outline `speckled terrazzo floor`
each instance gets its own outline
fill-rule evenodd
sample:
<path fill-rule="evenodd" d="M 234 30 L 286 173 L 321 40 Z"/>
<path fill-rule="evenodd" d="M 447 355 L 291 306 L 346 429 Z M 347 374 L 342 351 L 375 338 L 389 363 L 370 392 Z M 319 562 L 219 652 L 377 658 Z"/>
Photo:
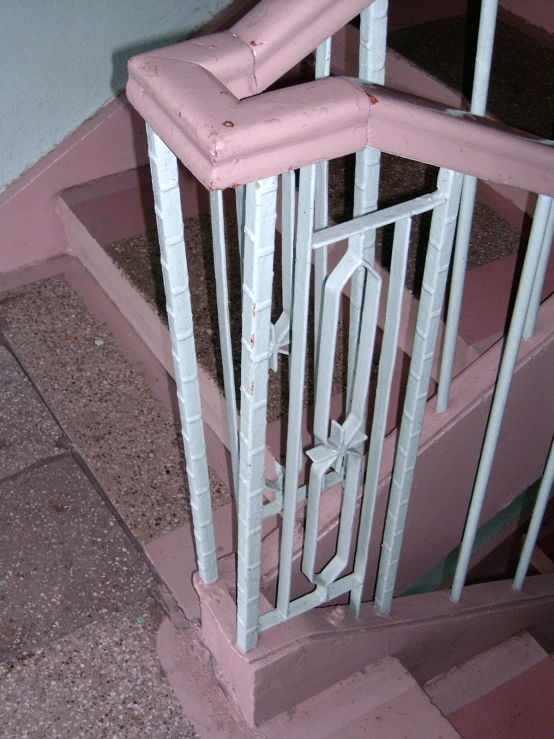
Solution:
<path fill-rule="evenodd" d="M 213 263 L 210 219 L 207 214 L 185 219 L 185 227 L 191 300 L 195 323 L 195 340 L 198 362 L 211 378 L 223 389 L 223 375 L 219 345 L 215 277 Z M 144 298 L 158 313 L 166 324 L 164 286 L 161 272 L 158 240 L 156 230 L 118 241 L 106 247 L 106 252 L 114 262 L 126 275 Z M 242 305 L 240 268 L 235 214 L 227 214 L 226 222 L 227 260 L 229 279 L 229 301 L 231 306 Z M 288 368 L 286 362 L 279 362 L 279 371 L 270 373 L 268 391 L 268 422 L 281 418 L 285 411 L 285 400 L 288 396 Z M 343 387 L 346 368 L 345 334 L 339 324 L 333 392 L 338 393 Z M 241 310 L 230 310 L 235 379 L 240 377 L 241 333 Z M 278 297 L 281 289 L 279 252 L 276 248 L 274 288 L 274 304 L 276 308 L 272 317 L 275 322 L 281 309 Z M 305 404 L 313 402 L 313 388 L 308 383 L 305 392 Z M 309 362 L 313 364 L 313 347 L 309 341 Z"/>
<path fill-rule="evenodd" d="M 168 604 L 143 557 L 139 546 L 188 520 L 188 496 L 182 473 L 181 458 L 173 416 L 153 395 L 142 376 L 125 359 L 106 326 L 99 323 L 62 275 L 0 294 L 0 588 L 0 737 L 46 739 L 53 737 L 175 739 L 197 736 L 167 681 L 156 655 L 156 633 Z M 213 480 L 219 503 L 226 499 L 226 491 L 214 475 Z"/>
<path fill-rule="evenodd" d="M 126 361 L 106 326 L 99 323 L 63 277 L 53 278 L 0 295 L 0 321 L 4 332 L 71 440 L 78 447 L 119 513 L 140 542 L 145 543 L 183 524 L 189 517 L 188 495 L 183 474 L 181 449 L 174 417 L 153 395 L 142 376 Z M 227 493 L 216 477 L 212 476 L 216 505 L 224 500 Z"/>
<path fill-rule="evenodd" d="M 504 123 L 541 136 L 552 138 L 554 118 L 554 79 L 550 71 L 554 63 L 554 48 L 545 45 L 527 35 L 520 30 L 498 20 L 496 31 L 494 55 L 491 74 L 488 111 Z M 469 98 L 471 92 L 471 61 L 475 54 L 475 19 L 470 17 L 469 24 L 464 16 L 455 16 L 391 32 L 388 38 L 389 46 L 452 88 L 461 91 Z"/>

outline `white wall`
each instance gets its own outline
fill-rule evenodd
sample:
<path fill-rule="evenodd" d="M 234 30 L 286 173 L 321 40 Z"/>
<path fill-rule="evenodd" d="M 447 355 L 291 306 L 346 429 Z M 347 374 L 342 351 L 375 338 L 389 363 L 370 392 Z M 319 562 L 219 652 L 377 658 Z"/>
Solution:
<path fill-rule="evenodd" d="M 0 191 L 48 152 L 72 131 L 124 88 L 126 81 L 126 61 L 134 53 L 180 40 L 201 26 L 222 9 L 230 4 L 230 0 L 0 0 Z"/>

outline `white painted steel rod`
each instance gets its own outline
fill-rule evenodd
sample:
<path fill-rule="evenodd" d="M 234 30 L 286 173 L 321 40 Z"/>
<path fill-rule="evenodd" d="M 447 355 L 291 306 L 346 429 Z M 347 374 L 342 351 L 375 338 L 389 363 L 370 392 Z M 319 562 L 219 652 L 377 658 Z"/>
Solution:
<path fill-rule="evenodd" d="M 243 268 L 244 240 L 244 221 L 245 205 L 246 185 L 239 185 L 235 190 L 236 215 L 237 217 L 237 228 L 240 268 L 241 280 L 242 282 Z"/>
<path fill-rule="evenodd" d="M 296 200 L 295 171 L 291 171 L 281 174 L 282 196 L 281 219 L 281 235 L 282 291 L 282 305 L 284 311 L 290 324 L 290 320 L 292 301 L 293 276 L 294 242 Z"/>
<path fill-rule="evenodd" d="M 541 253 L 531 296 L 523 334 L 523 338 L 527 340 L 531 338 L 534 334 L 540 306 L 542 293 L 543 288 L 554 236 L 554 200 L 552 200 L 550 214 L 545 231 Z"/>
<path fill-rule="evenodd" d="M 222 191 L 218 190 L 210 192 L 211 219 L 214 267 L 216 282 L 216 292 L 218 319 L 219 338 L 221 350 L 229 439 L 229 448 L 231 459 L 234 491 L 235 497 L 238 492 L 238 439 L 237 406 L 236 402 L 229 306 L 229 299 L 223 197 Z"/>
<path fill-rule="evenodd" d="M 255 647 L 258 639 L 261 562 L 262 519 L 265 484 L 265 448 L 267 417 L 267 389 L 269 368 L 273 274 L 278 177 L 277 176 L 247 184 L 244 223 L 244 248 L 242 316 L 241 394 L 238 513 L 237 596 L 237 645 L 245 652 Z"/>
<path fill-rule="evenodd" d="M 302 422 L 310 289 L 310 280 L 315 200 L 315 165 L 300 169 L 300 178 L 294 276 L 294 292 L 289 365 L 290 383 L 287 432 L 286 460 L 281 540 L 279 566 L 279 580 L 277 596 L 277 610 L 283 619 L 289 617 L 293 554 L 297 504 L 298 476 L 302 463 Z"/>
<path fill-rule="evenodd" d="M 540 257 L 545 231 L 550 212 L 551 198 L 541 194 L 538 198 L 524 264 L 502 358 L 474 487 L 451 592 L 451 599 L 456 602 L 460 600 L 467 574 L 493 463 L 505 409 L 514 372 L 534 282 Z"/>
<path fill-rule="evenodd" d="M 445 334 L 437 396 L 436 412 L 446 412 L 448 406 L 464 289 L 470 238 L 472 228 L 478 178 L 465 174 L 462 188 L 462 192 L 453 261 Z M 498 0 L 482 0 L 471 104 L 470 110 L 473 114 L 484 116 L 486 111 L 495 34 Z"/>
<path fill-rule="evenodd" d="M 218 572 L 207 459 L 194 337 L 183 222 L 176 156 L 148 125 L 147 127 L 148 144 L 164 285 L 180 416 L 191 505 L 197 559 L 200 576 L 204 582 L 211 583 L 217 580 Z"/>
<path fill-rule="evenodd" d="M 386 43 L 388 10 L 388 0 L 376 0 L 360 14 L 359 71 L 359 78 L 367 82 L 378 84 L 385 84 Z M 354 198 L 353 218 L 376 211 L 378 204 L 381 151 L 371 148 L 367 148 L 356 155 Z M 347 411 L 350 410 L 359 345 L 358 338 L 363 300 L 366 272 L 363 268 L 359 268 L 353 278 L 350 293 L 350 313 L 347 370 Z M 353 241 L 357 239 L 359 249 L 363 252 L 365 260 L 368 264 L 374 264 L 376 231 L 367 231 L 350 238 L 350 246 L 354 246 Z"/>
<path fill-rule="evenodd" d="M 343 425 L 344 441 L 344 464 L 347 468 L 343 488 L 343 500 L 335 555 L 321 573 L 316 582 L 321 582 L 328 586 L 343 572 L 347 564 L 351 549 L 358 491 L 360 483 L 363 447 L 366 437 L 364 430 L 374 352 L 381 287 L 381 277 L 375 270 L 368 266 L 365 284 L 366 293 L 362 313 L 360 331 L 360 348 L 355 375 L 351 410 Z"/>
<path fill-rule="evenodd" d="M 315 350 L 314 354 L 315 372 L 317 376 L 317 367 L 323 290 L 328 269 L 327 250 L 325 247 L 314 254 L 314 332 Z M 328 196 L 329 162 L 325 161 L 316 164 L 315 187 L 315 229 L 322 229 L 328 226 L 329 213 Z M 315 78 L 319 79 L 330 76 L 331 50 L 331 37 L 319 45 L 316 51 L 316 61 Z"/>
<path fill-rule="evenodd" d="M 360 516 L 358 540 L 354 564 L 354 572 L 361 583 L 352 590 L 350 604 L 355 614 L 359 616 L 372 531 L 383 448 L 386 431 L 392 384 L 397 353 L 403 294 L 407 264 L 412 218 L 406 218 L 396 223 L 395 227 L 386 314 L 379 364 L 375 405 L 373 415 L 368 455 L 366 478 Z"/>
<path fill-rule="evenodd" d="M 363 233 L 368 230 L 375 229 L 388 225 L 407 217 L 413 217 L 432 210 L 438 205 L 445 201 L 443 193 L 439 189 L 433 193 L 417 197 L 409 201 L 385 208 L 366 215 L 357 217 L 344 223 L 338 224 L 314 233 L 313 240 L 313 248 L 318 249 L 326 245 L 335 243 Z"/>
<path fill-rule="evenodd" d="M 514 589 L 521 590 L 528 571 L 532 556 L 535 548 L 542 523 L 546 507 L 554 484 L 554 438 L 553 438 L 544 472 L 523 548 L 520 557 L 513 584 Z"/>
<path fill-rule="evenodd" d="M 401 552 L 402 544 L 426 403 L 433 359 L 444 298 L 445 288 L 458 210 L 462 175 L 448 170 L 439 170 L 438 188 L 445 198 L 445 202 L 434 210 L 426 259 L 407 388 L 399 434 L 380 560 L 374 604 L 378 612 L 389 613 L 391 607 Z"/>

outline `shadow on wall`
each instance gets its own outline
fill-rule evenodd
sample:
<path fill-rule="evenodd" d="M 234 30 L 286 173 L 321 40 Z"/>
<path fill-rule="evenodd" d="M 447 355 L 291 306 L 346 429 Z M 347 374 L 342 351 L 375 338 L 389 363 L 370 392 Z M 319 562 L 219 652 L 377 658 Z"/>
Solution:
<path fill-rule="evenodd" d="M 154 38 L 141 39 L 114 50 L 112 57 L 112 64 L 111 89 L 116 96 L 125 88 L 128 76 L 127 69 L 127 63 L 131 57 L 149 50 L 160 48 L 182 41 L 191 36 L 195 31 L 185 35 L 184 36 L 182 31 L 179 33 L 161 35 Z"/>

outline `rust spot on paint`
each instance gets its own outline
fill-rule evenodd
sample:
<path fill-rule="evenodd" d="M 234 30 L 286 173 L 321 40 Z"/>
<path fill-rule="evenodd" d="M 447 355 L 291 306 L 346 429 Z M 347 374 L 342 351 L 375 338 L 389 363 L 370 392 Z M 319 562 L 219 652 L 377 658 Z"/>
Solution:
<path fill-rule="evenodd" d="M 264 43 L 262 42 L 257 42 L 254 40 L 249 42 L 251 46 L 257 47 L 255 46 L 260 46 Z"/>
<path fill-rule="evenodd" d="M 234 189 L 235 189 L 241 186 L 240 183 L 234 183 L 229 186 Z"/>
<path fill-rule="evenodd" d="M 368 98 L 370 102 L 371 105 L 376 105 L 374 104 L 378 103 L 378 99 L 375 96 L 368 92 L 364 91 L 364 93 Z"/>
<path fill-rule="evenodd" d="M 254 302 L 252 305 L 252 316 L 255 316 L 256 314 L 256 305 Z"/>
<path fill-rule="evenodd" d="M 227 120 L 223 122 L 223 125 L 227 127 L 234 127 L 234 123 L 231 121 Z"/>
<path fill-rule="evenodd" d="M 251 395 L 255 394 L 254 393 L 254 383 L 253 380 L 250 384 L 249 389 Z"/>
<path fill-rule="evenodd" d="M 255 343 L 255 336 L 256 335 L 252 334 L 250 340 L 250 345 L 253 350 Z"/>

